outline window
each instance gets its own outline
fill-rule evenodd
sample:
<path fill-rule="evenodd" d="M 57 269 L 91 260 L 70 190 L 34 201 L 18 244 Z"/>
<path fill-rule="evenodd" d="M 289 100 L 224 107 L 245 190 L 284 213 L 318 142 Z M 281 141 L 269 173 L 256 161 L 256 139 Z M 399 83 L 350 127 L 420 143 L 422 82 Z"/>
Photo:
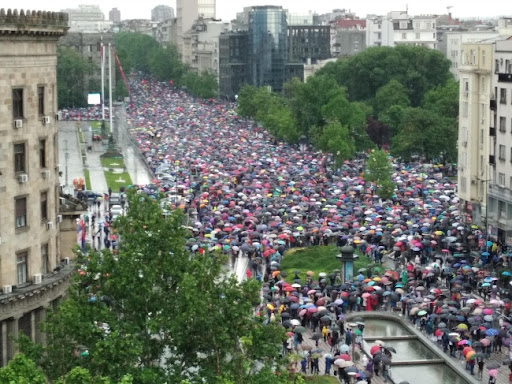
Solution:
<path fill-rule="evenodd" d="M 468 103 L 467 101 L 463 101 L 462 104 L 462 116 L 464 117 L 468 117 Z"/>
<path fill-rule="evenodd" d="M 41 218 L 42 221 L 44 221 L 48 219 L 48 204 L 47 200 L 48 198 L 48 194 L 46 191 L 41 193 L 40 198 Z"/>
<path fill-rule="evenodd" d="M 402 40 L 407 40 L 407 33 L 402 33 Z"/>
<path fill-rule="evenodd" d="M 16 119 L 23 119 L 24 114 L 23 105 L 23 89 L 21 88 L 16 88 L 12 90 L 12 98 L 13 118 Z"/>
<path fill-rule="evenodd" d="M 44 106 L 45 102 L 45 88 L 42 86 L 38 86 L 37 90 L 38 98 L 38 112 L 39 116 L 41 116 L 45 114 L 44 112 L 45 110 Z"/>
<path fill-rule="evenodd" d="M 40 139 L 39 142 L 39 154 L 40 166 L 41 168 L 45 168 L 47 167 L 46 160 L 46 139 Z"/>
<path fill-rule="evenodd" d="M 505 88 L 500 88 L 500 104 L 506 104 L 507 96 L 507 89 Z"/>
<path fill-rule="evenodd" d="M 466 95 L 467 97 L 467 93 L 469 92 L 469 82 L 468 78 L 464 78 L 463 81 L 463 91 Z"/>
<path fill-rule="evenodd" d="M 26 197 L 22 197 L 24 198 L 16 198 L 15 201 L 15 211 L 16 217 L 15 228 L 19 228 L 26 227 L 27 225 L 27 201 Z"/>
<path fill-rule="evenodd" d="M 481 59 L 482 57 L 482 65 L 485 66 L 486 62 L 486 53 L 484 49 L 482 52 Z"/>
<path fill-rule="evenodd" d="M 19 144 L 14 144 L 14 163 L 15 173 L 21 173 L 26 171 L 25 145 L 24 143 L 17 143 Z"/>
<path fill-rule="evenodd" d="M 506 132 L 506 117 L 501 116 L 500 118 L 500 122 L 499 127 L 500 132 Z"/>
<path fill-rule="evenodd" d="M 497 59 L 495 59 L 495 73 L 499 73 L 499 60 Z"/>
<path fill-rule="evenodd" d="M 41 273 L 42 275 L 46 275 L 49 271 L 49 258 L 48 260 L 49 254 L 49 245 L 44 243 L 41 247 Z"/>
<path fill-rule="evenodd" d="M 420 24 L 421 23 L 417 22 L 414 24 L 414 28 L 416 29 L 420 29 Z"/>
<path fill-rule="evenodd" d="M 503 186 L 505 185 L 505 174 L 503 173 L 499 173 L 498 176 L 498 185 Z"/>
<path fill-rule="evenodd" d="M 484 139 L 484 129 L 480 129 L 480 138 L 479 143 L 480 149 L 483 149 Z"/>
<path fill-rule="evenodd" d="M 499 145 L 499 159 L 502 160 L 506 160 L 506 149 L 505 145 Z"/>
<path fill-rule="evenodd" d="M 415 36 L 416 39 L 420 39 L 420 33 L 416 33 Z"/>
<path fill-rule="evenodd" d="M 28 251 L 23 251 L 25 252 L 21 252 L 16 255 L 17 267 L 17 285 L 21 285 L 25 283 L 26 283 L 28 274 L 27 267 Z"/>

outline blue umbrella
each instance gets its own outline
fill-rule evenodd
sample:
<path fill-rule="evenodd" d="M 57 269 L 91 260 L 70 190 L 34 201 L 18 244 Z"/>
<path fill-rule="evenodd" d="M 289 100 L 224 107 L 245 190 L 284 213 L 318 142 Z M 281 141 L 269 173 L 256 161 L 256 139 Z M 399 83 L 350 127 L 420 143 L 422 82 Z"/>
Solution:
<path fill-rule="evenodd" d="M 508 271 L 503 271 L 502 274 L 504 276 L 512 276 L 512 274 Z"/>
<path fill-rule="evenodd" d="M 486 277 L 484 280 L 485 283 L 491 283 L 493 281 L 492 277 Z"/>
<path fill-rule="evenodd" d="M 495 336 L 499 334 L 498 330 L 493 328 L 490 328 L 485 331 L 486 336 Z"/>
<path fill-rule="evenodd" d="M 492 284 L 485 282 L 487 283 L 483 283 L 482 286 L 483 287 L 488 287 Z"/>
<path fill-rule="evenodd" d="M 489 256 L 490 254 L 491 253 L 484 251 L 486 252 L 482 252 L 482 256 Z"/>

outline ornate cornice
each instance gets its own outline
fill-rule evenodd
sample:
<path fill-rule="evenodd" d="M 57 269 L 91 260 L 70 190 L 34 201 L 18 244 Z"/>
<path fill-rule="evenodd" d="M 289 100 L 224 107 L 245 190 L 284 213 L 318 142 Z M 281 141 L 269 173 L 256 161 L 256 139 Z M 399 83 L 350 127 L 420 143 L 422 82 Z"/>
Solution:
<path fill-rule="evenodd" d="M 15 10 L 0 8 L 0 36 L 22 36 L 59 37 L 65 35 L 69 29 L 68 22 L 68 14 L 61 12 L 33 11 L 27 10 L 28 11 L 13 9 Z"/>

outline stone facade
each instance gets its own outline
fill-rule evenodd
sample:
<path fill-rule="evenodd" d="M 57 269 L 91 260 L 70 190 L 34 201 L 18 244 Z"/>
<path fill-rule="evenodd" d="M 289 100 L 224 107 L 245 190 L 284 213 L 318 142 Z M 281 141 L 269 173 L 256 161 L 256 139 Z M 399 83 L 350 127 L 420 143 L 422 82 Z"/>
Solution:
<path fill-rule="evenodd" d="M 60 234 L 58 159 L 56 66 L 57 62 L 57 40 L 68 31 L 68 17 L 65 13 L 0 10 L 0 114 L 3 118 L 0 122 L 0 328 L 0 363 L 5 364 L 14 355 L 15 347 L 10 336 L 21 330 L 35 340 L 40 342 L 42 337 L 37 330 L 38 322 L 44 317 L 45 307 L 57 302 L 64 294 L 72 269 L 63 261 L 71 254 L 61 251 Z"/>

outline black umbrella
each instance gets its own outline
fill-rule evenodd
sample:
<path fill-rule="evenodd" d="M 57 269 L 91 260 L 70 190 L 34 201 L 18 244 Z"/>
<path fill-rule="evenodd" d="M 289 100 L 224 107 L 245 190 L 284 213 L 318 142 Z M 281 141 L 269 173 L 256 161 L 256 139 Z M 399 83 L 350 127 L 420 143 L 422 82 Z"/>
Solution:
<path fill-rule="evenodd" d="M 487 365 L 487 369 L 491 370 L 492 369 L 496 369 L 500 368 L 500 364 L 496 362 L 489 362 Z"/>
<path fill-rule="evenodd" d="M 383 354 L 381 361 L 383 364 L 387 365 L 391 365 L 391 360 L 388 356 L 384 355 Z"/>
<path fill-rule="evenodd" d="M 397 353 L 395 349 L 392 347 L 386 346 L 382 347 L 387 350 L 396 354 Z"/>
<path fill-rule="evenodd" d="M 320 334 L 316 333 L 317 334 L 313 334 L 311 337 L 311 339 L 317 341 L 315 340 L 319 340 L 323 338 L 324 337 Z"/>
<path fill-rule="evenodd" d="M 320 321 L 324 323 L 328 323 L 332 321 L 332 318 L 329 316 L 325 316 L 321 317 Z"/>

